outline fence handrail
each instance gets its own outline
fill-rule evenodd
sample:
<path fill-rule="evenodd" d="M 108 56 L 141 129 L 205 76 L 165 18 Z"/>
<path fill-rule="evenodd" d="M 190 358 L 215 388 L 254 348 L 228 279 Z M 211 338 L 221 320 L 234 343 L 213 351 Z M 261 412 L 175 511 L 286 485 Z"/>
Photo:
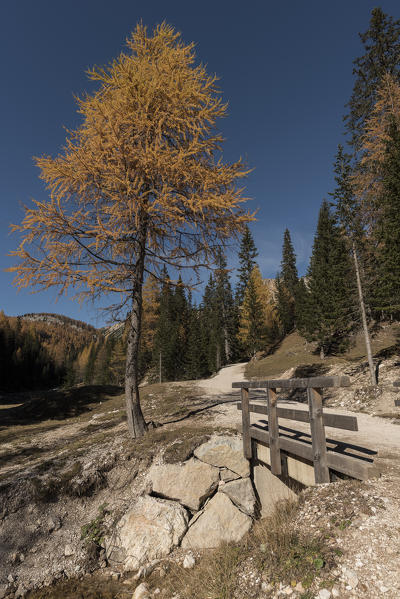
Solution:
<path fill-rule="evenodd" d="M 271 379 L 255 381 L 248 381 L 232 382 L 232 388 L 240 388 L 251 389 L 249 388 L 274 389 L 278 388 L 283 389 L 301 389 L 316 388 L 347 387 L 351 385 L 350 378 L 347 376 L 334 376 L 330 377 L 317 377 L 303 378 L 281 379 Z"/>
<path fill-rule="evenodd" d="M 352 431 L 358 431 L 358 424 L 357 417 L 348 415 L 323 413 L 323 424 L 330 427 Z M 298 410 L 290 408 L 277 407 L 277 416 L 281 418 L 302 422 L 310 422 L 310 415 L 308 410 Z M 253 403 L 249 403 L 249 411 L 253 413 L 265 414 L 268 415 L 268 406 Z M 237 409 L 242 410 L 241 402 L 237 402 Z"/>

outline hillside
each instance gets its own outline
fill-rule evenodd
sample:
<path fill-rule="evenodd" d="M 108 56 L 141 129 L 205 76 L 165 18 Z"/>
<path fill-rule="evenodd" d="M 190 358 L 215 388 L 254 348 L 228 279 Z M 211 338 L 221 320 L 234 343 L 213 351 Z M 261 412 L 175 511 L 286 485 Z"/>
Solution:
<path fill-rule="evenodd" d="M 100 335 L 95 328 L 82 322 L 60 315 L 40 313 L 36 314 L 27 314 L 20 317 L 9 317 L 0 311 L 0 362 L 2 366 L 2 373 L 0 383 L 0 391 L 13 391 L 43 388 L 60 385 L 65 381 L 72 364 L 83 349 Z"/>
<path fill-rule="evenodd" d="M 127 436 L 123 395 L 118 387 L 84 386 L 73 389 L 10 395 L 1 408 L 0 443 L 0 531 L 3 554 L 0 581 L 0 596 L 36 599 L 130 599 L 136 587 L 144 581 L 148 585 L 146 597 L 170 599 L 178 594 L 183 599 L 268 599 L 291 595 L 297 599 L 332 597 L 373 599 L 382 597 L 397 598 L 400 582 L 394 557 L 396 553 L 395 516 L 399 508 L 400 438 L 395 422 L 400 409 L 392 406 L 390 420 L 364 415 L 360 421 L 360 431 L 379 452 L 378 462 L 383 470 L 383 478 L 366 482 L 344 481 L 300 493 L 298 505 L 283 507 L 272 520 L 259 521 L 243 542 L 194 553 L 195 566 L 191 569 L 182 566 L 188 552 L 179 547 L 138 579 L 135 572 L 123 572 L 105 559 L 103 550 L 82 534 L 84 526 L 97 540 L 139 496 L 148 492 L 148 475 L 151 464 L 179 464 L 193 455 L 193 450 L 215 433 L 233 435 L 240 419 L 235 404 L 238 396 L 228 393 L 231 382 L 244 376 L 242 364 L 223 369 L 216 377 L 204 381 L 147 385 L 141 388 L 145 420 L 152 422 L 152 428 L 143 439 L 133 441 Z M 274 377 L 319 363 L 295 334 L 284 341 L 275 354 L 247 367 L 247 372 L 256 366 L 264 369 L 261 375 Z M 357 356 L 355 345 L 353 356 L 326 361 L 324 372 L 344 373 L 351 367 L 354 387 L 336 391 L 327 397 L 328 404 L 346 401 L 346 408 L 359 411 L 356 396 L 367 380 L 364 361 Z M 387 402 L 396 396 L 390 388 L 397 371 L 396 358 L 391 349 L 395 335 L 394 329 L 377 338 L 376 355 L 382 352 L 381 381 Z"/>

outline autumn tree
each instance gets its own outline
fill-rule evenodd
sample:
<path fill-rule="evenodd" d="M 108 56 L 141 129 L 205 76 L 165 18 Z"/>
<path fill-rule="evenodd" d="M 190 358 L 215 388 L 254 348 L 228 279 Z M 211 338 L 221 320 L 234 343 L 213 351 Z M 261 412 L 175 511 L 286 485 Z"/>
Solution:
<path fill-rule="evenodd" d="M 157 277 L 165 264 L 178 268 L 197 268 L 212 263 L 216 255 L 216 248 L 241 231 L 252 218 L 243 208 L 243 191 L 236 182 L 248 172 L 240 162 L 224 163 L 220 153 L 223 138 L 216 130 L 216 120 L 226 114 L 227 106 L 223 102 L 216 84 L 217 76 L 209 76 L 204 66 L 195 64 L 194 44 L 185 44 L 173 28 L 163 22 L 150 36 L 143 25 L 139 25 L 127 42 L 128 49 L 105 68 L 93 67 L 88 77 L 98 85 L 97 91 L 78 100 L 78 110 L 83 120 L 76 130 L 69 132 L 65 147 L 57 157 L 44 156 L 35 160 L 49 191 L 49 200 L 34 202 L 34 207 L 26 208 L 22 225 L 12 226 L 24 239 L 13 255 L 20 260 L 12 269 L 16 274 L 15 282 L 20 287 L 58 288 L 61 294 L 75 287 L 82 298 L 93 298 L 116 293 L 120 307 L 129 307 L 126 360 L 125 391 L 129 432 L 134 437 L 141 436 L 146 429 L 139 398 L 138 360 L 142 314 L 142 287 L 145 274 L 151 273 Z"/>
<path fill-rule="evenodd" d="M 271 290 L 268 286 L 267 282 L 263 280 L 258 266 L 255 266 L 251 272 L 245 292 L 243 303 L 240 308 L 239 327 L 238 337 L 246 351 L 248 356 L 254 356 L 257 351 L 266 350 L 269 344 L 276 339 L 278 323 L 273 297 Z"/>
<path fill-rule="evenodd" d="M 347 105 L 349 111 L 345 118 L 346 129 L 350 136 L 350 143 L 356 151 L 360 150 L 362 136 L 366 122 L 370 116 L 375 103 L 377 90 L 383 77 L 388 73 L 395 81 L 400 82 L 400 20 L 395 20 L 383 12 L 381 8 L 377 7 L 372 10 L 369 28 L 363 33 L 359 35 L 364 48 L 364 54 L 353 61 L 353 73 L 356 77 L 351 97 Z"/>

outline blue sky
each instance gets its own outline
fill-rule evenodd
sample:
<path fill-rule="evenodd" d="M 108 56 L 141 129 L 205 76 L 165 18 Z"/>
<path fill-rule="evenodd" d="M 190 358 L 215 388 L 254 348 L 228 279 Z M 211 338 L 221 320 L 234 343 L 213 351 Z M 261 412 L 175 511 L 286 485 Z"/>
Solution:
<path fill-rule="evenodd" d="M 2 58 L 0 108 L 0 308 L 10 315 L 36 311 L 59 312 L 101 326 L 104 320 L 93 305 L 81 306 L 67 298 L 55 302 L 56 292 L 18 293 L 12 285 L 12 275 L 3 270 L 13 262 L 6 254 L 17 246 L 18 236 L 9 234 L 9 224 L 22 219 L 22 205 L 30 203 L 31 198 L 45 200 L 46 192 L 31 158 L 36 155 L 57 153 L 65 140 L 64 127 L 74 128 L 79 122 L 73 97 L 91 89 L 84 71 L 94 64 L 106 64 L 124 48 L 125 40 L 140 19 L 151 28 L 163 20 L 177 27 L 186 42 L 196 41 L 198 58 L 219 76 L 224 98 L 229 102 L 229 116 L 218 123 L 225 138 L 224 154 L 225 160 L 235 160 L 241 155 L 254 170 L 247 180 L 247 195 L 252 198 L 251 207 L 258 210 L 257 221 L 252 228 L 259 254 L 259 263 L 264 277 L 274 277 L 280 264 L 283 230 L 289 228 L 297 255 L 300 275 L 306 270 L 321 201 L 333 187 L 332 164 L 337 146 L 343 139 L 342 117 L 353 86 L 352 60 L 363 52 L 357 33 L 367 30 L 371 10 L 377 3 L 366 0 L 307 0 L 269 1 L 204 0 L 200 3 L 177 0 L 149 0 L 145 2 L 120 0 L 3 0 L 0 4 L 0 54 Z M 379 4 L 386 13 L 400 19 L 400 6 L 397 0 L 386 0 Z"/>

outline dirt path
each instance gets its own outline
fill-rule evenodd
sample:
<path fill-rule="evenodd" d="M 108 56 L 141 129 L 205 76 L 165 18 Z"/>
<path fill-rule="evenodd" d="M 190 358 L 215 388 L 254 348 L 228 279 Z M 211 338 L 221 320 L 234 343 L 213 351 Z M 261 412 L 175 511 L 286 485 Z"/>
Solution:
<path fill-rule="evenodd" d="M 212 378 L 195 381 L 196 386 L 209 395 L 218 395 L 232 392 L 232 381 L 244 381 L 244 369 L 247 363 L 240 363 L 230 366 L 224 367 Z"/>

